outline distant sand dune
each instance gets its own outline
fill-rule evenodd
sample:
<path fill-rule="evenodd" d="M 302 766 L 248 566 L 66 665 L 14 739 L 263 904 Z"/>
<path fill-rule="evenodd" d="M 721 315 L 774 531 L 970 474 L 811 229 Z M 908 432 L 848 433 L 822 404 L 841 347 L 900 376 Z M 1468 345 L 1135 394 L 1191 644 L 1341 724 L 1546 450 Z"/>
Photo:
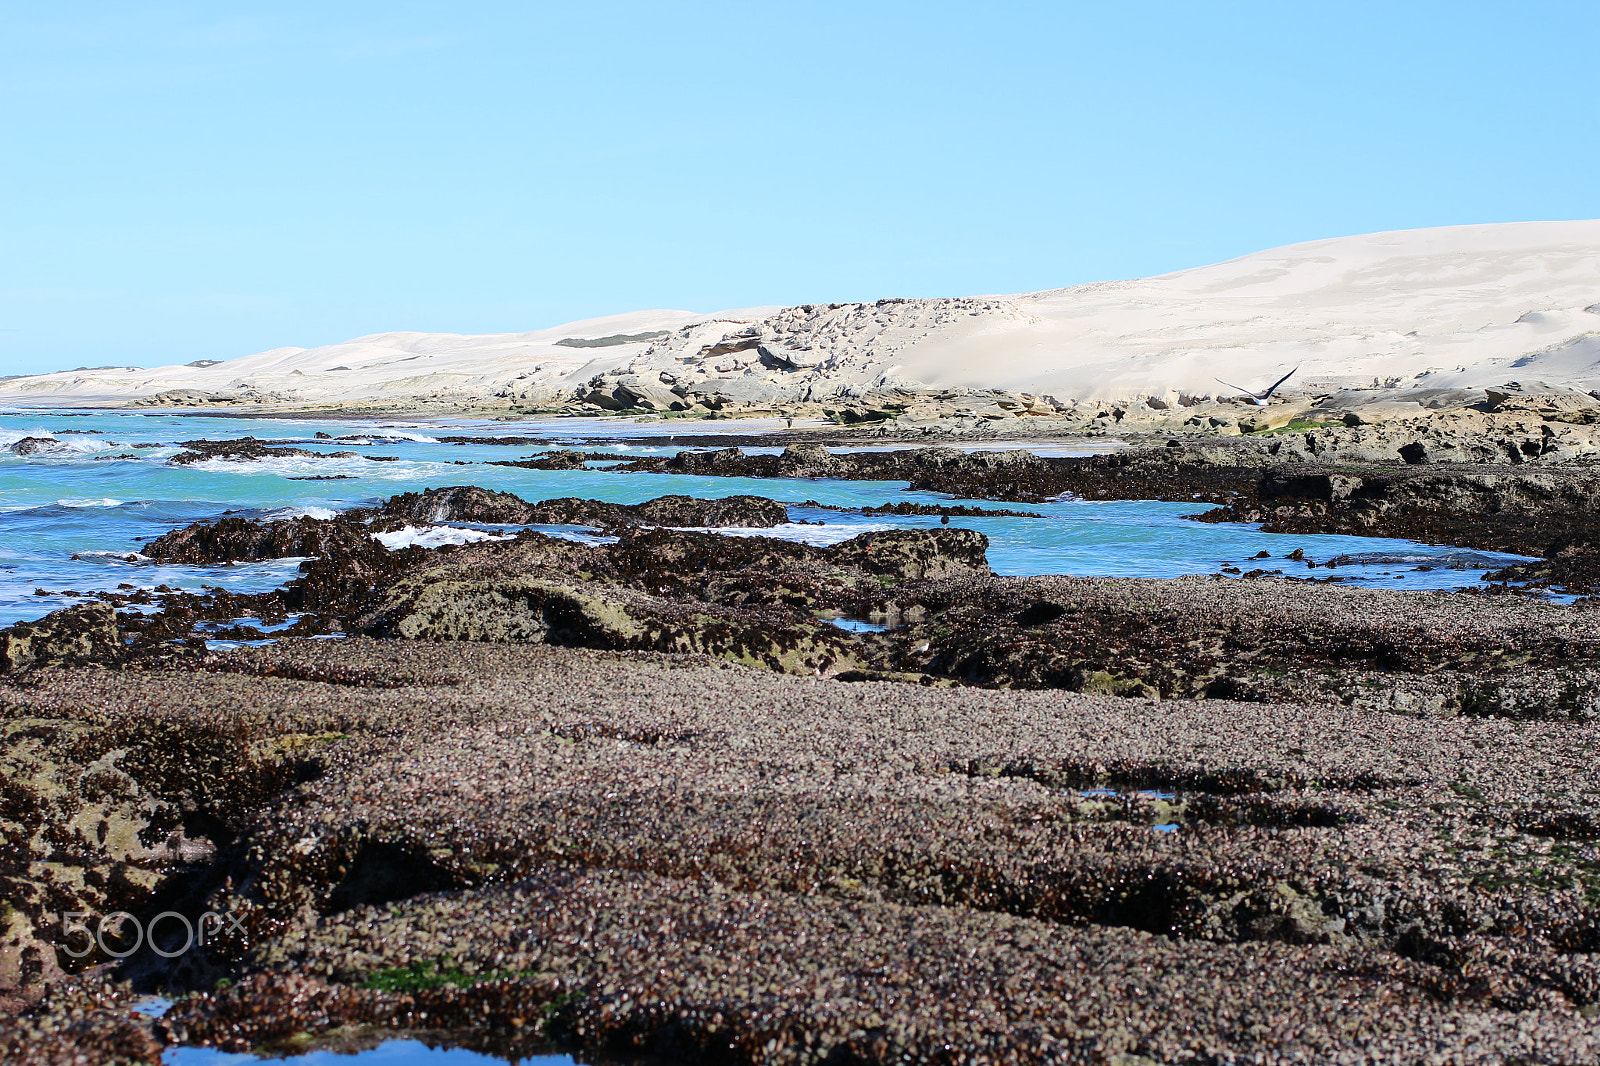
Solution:
<path fill-rule="evenodd" d="M 1177 398 L 1217 393 L 1216 377 L 1262 388 L 1296 365 L 1299 388 L 1385 383 L 1433 387 L 1481 387 L 1519 378 L 1600 390 L 1600 220 L 1479 225 L 1382 233 L 1286 246 L 1223 263 L 1135 281 L 1112 281 L 1024 295 L 741 310 L 708 315 L 679 311 L 641 311 L 513 335 L 385 333 L 312 349 L 282 348 L 204 366 L 78 371 L 0 381 L 0 405 L 120 405 L 166 394 L 168 400 L 285 404 L 462 402 L 539 403 L 570 397 L 599 375 L 652 387 L 721 385 L 729 395 L 817 401 L 843 390 L 898 384 L 945 388 L 999 388 L 1066 399 Z M 604 346 L 571 346 L 557 341 L 603 339 Z"/>

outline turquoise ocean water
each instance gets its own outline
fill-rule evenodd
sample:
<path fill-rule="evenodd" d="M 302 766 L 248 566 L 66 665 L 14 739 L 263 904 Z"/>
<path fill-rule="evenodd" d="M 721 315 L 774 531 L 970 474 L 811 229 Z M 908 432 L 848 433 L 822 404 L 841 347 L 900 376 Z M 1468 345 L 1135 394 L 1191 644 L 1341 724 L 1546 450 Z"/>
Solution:
<path fill-rule="evenodd" d="M 606 473 L 601 470 L 536 471 L 487 465 L 487 460 L 520 458 L 543 448 L 440 443 L 439 435 L 548 437 L 552 442 L 631 456 L 671 454 L 682 447 L 669 438 L 685 432 L 725 431 L 727 424 L 633 423 L 623 420 L 557 420 L 517 423 L 247 419 L 146 413 L 0 412 L 0 625 L 32 618 L 118 586 L 267 590 L 293 577 L 298 561 L 203 567 L 156 566 L 139 557 L 140 544 L 175 527 L 233 512 L 248 516 L 327 515 L 411 489 L 474 483 L 534 500 L 571 495 L 633 503 L 670 493 L 710 497 L 755 493 L 790 502 L 814 500 L 831 507 L 855 507 L 901 501 L 952 502 L 939 494 L 907 491 L 901 482 L 816 481 Z M 1343 554 L 1389 552 L 1399 561 L 1338 569 L 1353 584 L 1400 588 L 1455 588 L 1478 583 L 1483 569 L 1416 569 L 1448 555 L 1450 549 L 1375 538 L 1263 534 L 1251 526 L 1200 524 L 1183 519 L 1204 505 L 1132 501 L 1096 503 L 1069 500 L 1039 505 L 987 504 L 1042 512 L 1048 519 L 954 519 L 952 524 L 982 531 L 991 539 L 991 566 L 1006 575 L 1060 574 L 1157 577 L 1215 573 L 1225 566 L 1283 568 L 1287 574 L 1329 575 L 1280 558 L 1296 548 L 1318 561 Z M 182 467 L 167 464 L 182 440 L 249 436 L 313 450 L 329 457 L 251 461 L 212 460 Z M 766 533 L 826 544 L 873 529 L 937 526 L 938 518 L 869 517 L 795 506 L 791 518 L 828 524 L 787 526 Z M 14 456 L 9 446 L 27 436 L 52 440 L 39 455 Z M 624 446 L 602 441 L 632 434 L 653 434 L 660 440 Z M 331 457 L 335 451 L 357 451 L 361 458 Z M 1274 561 L 1250 561 L 1265 549 Z M 320 431 L 345 440 L 317 440 Z M 1481 553 L 1507 562 L 1519 557 Z"/>

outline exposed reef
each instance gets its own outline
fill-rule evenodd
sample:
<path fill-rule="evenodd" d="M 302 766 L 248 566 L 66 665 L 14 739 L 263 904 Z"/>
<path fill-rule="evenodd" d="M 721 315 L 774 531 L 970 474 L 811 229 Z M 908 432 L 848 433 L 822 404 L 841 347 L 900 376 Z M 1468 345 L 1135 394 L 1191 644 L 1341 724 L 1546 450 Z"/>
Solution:
<path fill-rule="evenodd" d="M 826 548 L 758 536 L 729 537 L 666 527 L 671 524 L 760 527 L 786 521 L 786 506 L 757 496 L 710 501 L 671 496 L 629 506 L 574 499 L 530 503 L 510 494 L 463 486 L 407 494 L 329 519 L 222 519 L 177 530 L 146 546 L 151 559 L 196 563 L 312 555 L 283 589 L 263 595 L 100 593 L 99 637 L 41 643 L 32 633 L 82 628 L 77 613 L 6 631 L 14 667 L 26 665 L 35 641 L 44 660 L 194 655 L 207 639 L 252 639 L 268 621 L 291 635 L 361 633 L 410 639 L 488 641 L 710 654 L 786 672 L 1003 687 L 1060 688 L 1170 698 L 1327 700 L 1429 715 L 1475 713 L 1522 717 L 1594 717 L 1597 650 L 1586 629 L 1590 612 L 1513 597 L 1309 587 L 1321 569 L 1360 560 L 1293 557 L 1252 570 L 1245 581 L 1000 578 L 990 574 L 983 535 L 958 528 L 874 532 Z M 1454 515 L 1455 525 L 1405 527 L 1419 538 L 1443 528 L 1451 538 L 1515 550 L 1572 526 L 1586 528 L 1590 481 L 1546 475 L 1315 474 L 1243 476 L 1245 468 L 1181 462 L 1162 451 L 1152 456 L 1116 456 L 1061 469 L 1087 491 L 1154 487 L 1191 465 L 1212 472 L 1217 496 L 1259 501 L 1265 486 L 1289 485 L 1309 498 L 1328 486 L 1372 486 L 1366 495 L 1333 498 L 1390 501 L 1399 522 Z M 580 542 L 527 529 L 436 549 L 384 547 L 380 534 L 443 521 L 582 524 L 611 530 L 612 542 Z M 1539 585 L 1585 580 L 1588 541 L 1568 541 L 1551 550 L 1559 573 L 1534 564 L 1495 572 Z M 846 634 L 830 622 L 838 617 L 875 623 L 886 632 Z M 1459 567 L 1498 565 L 1460 552 Z M 1039 465 L 1012 459 L 1000 465 L 1038 471 Z M 123 604 L 144 606 L 140 613 L 109 614 Z M 1427 511 L 1440 498 L 1454 509 Z"/>
<path fill-rule="evenodd" d="M 1025 450 L 968 453 L 949 447 L 836 454 L 816 445 L 792 446 L 779 455 L 747 455 L 735 448 L 640 460 L 614 469 L 704 475 L 906 481 L 912 489 L 945 493 L 960 498 L 1039 502 L 1066 497 L 1090 500 L 1149 499 L 1217 505 L 1196 516 L 1205 521 L 1262 523 L 1264 531 L 1381 536 L 1548 557 L 1552 563 L 1531 576 L 1580 594 L 1600 591 L 1586 557 L 1600 522 L 1600 469 L 1588 463 L 1407 465 L 1402 463 L 1329 464 L 1318 457 L 1263 441 L 1173 441 L 1085 457 L 1042 457 Z"/>
<path fill-rule="evenodd" d="M 1229 1056 L 1271 1063 L 1338 1060 L 1582 1062 L 1600 1055 L 1596 827 L 1586 797 L 1597 786 L 1591 726 L 1464 717 L 1427 719 L 1349 708 L 926 688 L 787 677 L 696 657 L 485 644 L 355 640 L 288 643 L 207 656 L 196 669 L 53 670 L 0 690 L 7 721 L 70 722 L 88 700 L 105 722 L 209 721 L 258 746 L 315 753 L 315 770 L 255 805 L 253 820 L 189 878 L 200 906 L 237 917 L 245 932 L 213 942 L 157 1036 L 233 1049 L 418 1030 L 510 1056 L 556 1041 L 593 1051 L 740 1062 L 1182 1062 Z M 130 1038 L 104 1017 L 100 1028 L 54 1038 L 58 1050 Z M 48 1061 L 40 1039 L 17 1049 L 17 1061 Z M 50 998 L 36 1007 L 33 1027 L 60 1016 Z"/>
<path fill-rule="evenodd" d="M 1506 597 L 1344 588 L 1263 577 L 1252 580 L 1193 578 L 1170 580 L 976 577 L 888 589 L 866 616 L 894 624 L 890 669 L 984 686 L 1067 689 L 1166 699 L 1183 698 L 1334 703 L 1411 715 L 1444 716 L 1463 714 L 1600 720 L 1600 637 L 1595 632 L 1596 611 Z"/>
<path fill-rule="evenodd" d="M 1270 468 L 1226 506 L 1200 516 L 1202 520 L 1258 522 L 1269 532 L 1377 535 L 1535 555 L 1566 553 L 1567 558 L 1590 552 L 1600 523 L 1600 469 L 1584 465 L 1518 470 L 1464 466 L 1419 469 L 1345 468 L 1302 470 L 1292 467 Z M 1595 591 L 1592 579 L 1572 567 L 1577 590 Z"/>

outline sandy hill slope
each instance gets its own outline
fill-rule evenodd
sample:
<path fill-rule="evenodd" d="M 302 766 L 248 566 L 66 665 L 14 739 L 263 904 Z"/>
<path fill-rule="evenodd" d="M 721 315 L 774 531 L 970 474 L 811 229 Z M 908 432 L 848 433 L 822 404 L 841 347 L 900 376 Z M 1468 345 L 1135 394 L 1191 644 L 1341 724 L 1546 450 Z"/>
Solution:
<path fill-rule="evenodd" d="M 55 374 L 0 383 L 0 404 L 122 403 L 180 389 L 224 399 L 288 402 L 496 398 L 524 402 L 582 394 L 592 382 L 713 394 L 750 402 L 814 400 L 889 384 L 945 389 L 997 388 L 1064 399 L 1181 399 L 1225 392 L 1214 379 L 1259 387 L 1298 367 L 1293 384 L 1306 389 L 1362 385 L 1480 387 L 1517 379 L 1600 389 L 1600 220 L 1479 225 L 1392 232 L 1303 243 L 1162 276 L 1011 296 L 899 300 L 720 313 L 638 312 L 523 334 L 482 336 L 383 334 L 317 349 L 280 349 L 209 366 Z M 603 339 L 605 347 L 575 347 L 558 341 Z"/>
<path fill-rule="evenodd" d="M 319 348 L 278 348 L 234 359 L 155 368 L 106 367 L 0 380 L 0 406 L 117 405 L 159 398 L 164 403 L 193 403 L 207 400 L 271 404 L 405 403 L 519 396 L 535 401 L 570 393 L 569 381 L 582 381 L 638 354 L 653 340 L 683 326 L 718 320 L 729 330 L 759 319 L 773 307 L 711 316 L 672 310 L 642 311 L 582 321 L 525 333 L 472 335 L 395 332 L 370 335 Z"/>

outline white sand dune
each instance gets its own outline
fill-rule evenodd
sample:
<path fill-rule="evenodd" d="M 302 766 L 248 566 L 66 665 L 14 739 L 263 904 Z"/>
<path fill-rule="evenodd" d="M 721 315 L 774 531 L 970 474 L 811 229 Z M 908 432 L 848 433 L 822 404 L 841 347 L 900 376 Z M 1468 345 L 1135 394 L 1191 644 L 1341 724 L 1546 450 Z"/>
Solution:
<path fill-rule="evenodd" d="M 1600 390 L 1600 220 L 1476 225 L 1384 233 L 1296 244 L 1174 274 L 1021 295 L 757 309 L 706 315 L 675 311 L 636 312 L 528 333 L 480 336 L 392 333 L 314 349 L 280 348 L 210 366 L 63 373 L 0 382 L 0 405 L 118 404 L 176 389 L 305 402 L 553 395 L 580 387 L 594 376 L 685 385 L 728 383 L 728 392 L 819 399 L 845 388 L 901 383 L 941 388 L 999 388 L 1066 399 L 1177 398 L 1218 393 L 1217 377 L 1248 386 L 1267 384 L 1295 366 L 1301 388 L 1373 384 L 1470 388 L 1523 379 Z M 556 345 L 557 340 L 661 332 L 665 337 L 591 348 Z"/>
<path fill-rule="evenodd" d="M 568 380 L 580 381 L 630 358 L 649 346 L 649 338 L 621 343 L 615 338 L 659 334 L 716 317 L 675 310 L 650 310 L 592 319 L 525 333 L 472 335 L 396 332 L 370 335 L 319 348 L 279 348 L 205 366 L 187 365 L 149 369 L 110 367 L 0 380 L 0 404 L 23 407 L 120 404 L 179 390 L 282 403 L 396 402 L 419 401 L 432 397 L 460 399 L 514 392 L 561 391 Z M 775 308 L 723 313 L 730 327 L 754 321 Z M 601 346 L 571 346 L 558 341 L 612 339 Z"/>

